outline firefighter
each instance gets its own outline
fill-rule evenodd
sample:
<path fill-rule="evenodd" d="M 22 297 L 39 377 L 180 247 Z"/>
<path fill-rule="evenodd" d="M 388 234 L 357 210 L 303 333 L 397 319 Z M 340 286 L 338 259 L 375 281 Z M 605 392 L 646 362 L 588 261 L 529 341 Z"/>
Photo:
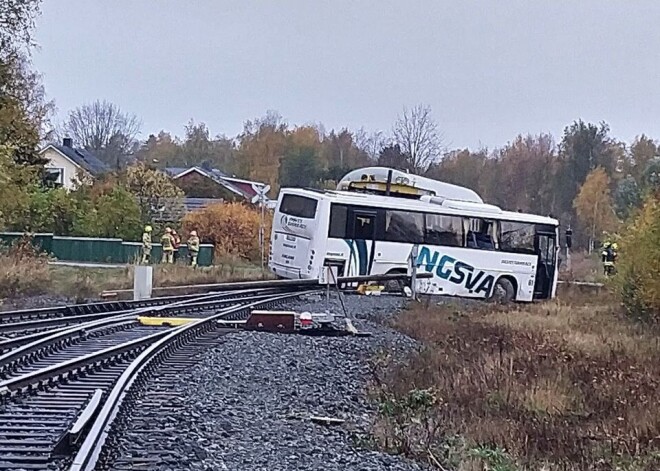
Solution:
<path fill-rule="evenodd" d="M 607 277 L 614 273 L 614 268 L 615 252 L 611 242 L 607 241 L 604 245 L 601 254 L 601 258 L 603 265 L 604 273 Z"/>
<path fill-rule="evenodd" d="M 187 244 L 191 260 L 191 266 L 196 268 L 200 247 L 200 240 L 198 236 L 197 237 L 197 232 L 193 230 L 190 234 Z"/>
<path fill-rule="evenodd" d="M 173 262 L 176 263 L 178 259 L 179 252 L 179 248 L 181 243 L 181 239 L 177 233 L 173 228 L 171 233 L 173 241 Z"/>
<path fill-rule="evenodd" d="M 150 263 L 150 259 L 152 247 L 152 237 L 151 239 L 152 228 L 150 225 L 146 225 L 142 237 L 142 258 L 141 263 L 146 265 Z"/>
<path fill-rule="evenodd" d="M 174 240 L 172 235 L 172 231 L 168 226 L 165 230 L 165 232 L 161 238 L 162 252 L 162 263 L 172 264 L 173 262 Z"/>

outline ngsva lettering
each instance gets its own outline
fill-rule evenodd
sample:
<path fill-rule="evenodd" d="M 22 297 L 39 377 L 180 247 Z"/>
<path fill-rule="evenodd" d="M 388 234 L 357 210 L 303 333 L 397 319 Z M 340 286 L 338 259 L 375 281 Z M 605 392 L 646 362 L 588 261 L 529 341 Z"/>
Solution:
<path fill-rule="evenodd" d="M 432 254 L 430 249 L 426 247 L 421 247 L 417 262 L 417 266 L 424 267 L 427 272 L 433 272 L 435 269 L 435 275 L 440 278 L 455 284 L 464 286 L 471 292 L 478 293 L 482 293 L 486 296 L 490 295 L 494 282 L 494 277 L 480 270 L 476 270 L 473 266 L 457 260 L 449 255 L 440 256 L 440 252 L 434 251 Z"/>

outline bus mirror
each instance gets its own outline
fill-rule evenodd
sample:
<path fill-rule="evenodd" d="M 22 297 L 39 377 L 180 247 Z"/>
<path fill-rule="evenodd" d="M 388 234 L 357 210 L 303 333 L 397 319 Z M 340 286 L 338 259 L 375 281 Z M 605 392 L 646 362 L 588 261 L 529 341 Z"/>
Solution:
<path fill-rule="evenodd" d="M 566 246 L 569 248 L 573 247 L 572 246 L 572 230 L 569 228 L 568 230 L 567 228 L 565 233 L 566 239 Z"/>

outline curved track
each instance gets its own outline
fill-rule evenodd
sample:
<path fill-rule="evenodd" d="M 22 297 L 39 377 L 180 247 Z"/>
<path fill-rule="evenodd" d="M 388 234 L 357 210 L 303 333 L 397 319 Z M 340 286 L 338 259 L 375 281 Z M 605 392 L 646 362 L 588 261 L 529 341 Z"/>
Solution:
<path fill-rule="evenodd" d="M 87 312 L 79 314 L 77 310 L 68 311 L 67 315 L 60 314 L 49 317 L 25 319 L 32 311 L 12 311 L 24 313 L 0 323 L 0 355 L 5 354 L 13 349 L 47 337 L 58 332 L 63 332 L 72 326 L 91 325 L 95 321 L 134 313 L 139 313 L 143 315 L 160 315 L 175 310 L 178 315 L 184 313 L 202 312 L 216 305 L 221 305 L 236 299 L 258 295 L 265 295 L 272 293 L 284 292 L 284 289 L 273 289 L 264 288 L 257 290 L 238 290 L 200 295 L 192 295 L 164 298 L 154 298 L 150 304 L 145 301 L 136 302 L 138 307 L 126 308 L 131 304 L 121 303 L 101 303 L 93 305 L 81 305 L 88 311 L 94 306 L 97 312 Z M 72 309 L 80 306 L 67 306 L 59 309 Z M 3 360 L 0 356 L 0 366 Z"/>
<path fill-rule="evenodd" d="M 150 315 L 169 316 L 186 312 L 204 312 L 213 314 L 180 327 L 147 327 L 138 323 L 137 316 L 146 312 L 139 310 L 56 332 L 0 356 L 0 373 L 3 377 L 0 387 L 0 469 L 63 469 L 71 463 L 72 453 L 90 428 L 90 433 L 71 469 L 93 469 L 104 443 L 104 430 L 111 425 L 124 396 L 136 379 L 151 374 L 156 364 L 185 367 L 193 356 L 189 350 L 199 350 L 231 330 L 222 320 L 245 318 L 252 307 L 276 304 L 299 294 L 272 294 L 226 293 L 222 295 L 197 297 L 149 311 Z M 98 415 L 96 422 L 91 421 Z"/>

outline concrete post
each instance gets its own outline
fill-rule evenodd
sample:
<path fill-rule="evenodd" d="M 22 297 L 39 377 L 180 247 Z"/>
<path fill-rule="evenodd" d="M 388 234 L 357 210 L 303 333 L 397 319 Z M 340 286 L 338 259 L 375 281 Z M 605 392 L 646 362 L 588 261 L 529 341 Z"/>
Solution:
<path fill-rule="evenodd" d="M 148 299 L 152 297 L 153 277 L 153 267 L 136 265 L 134 268 L 134 285 L 133 290 L 134 296 L 134 300 Z"/>

